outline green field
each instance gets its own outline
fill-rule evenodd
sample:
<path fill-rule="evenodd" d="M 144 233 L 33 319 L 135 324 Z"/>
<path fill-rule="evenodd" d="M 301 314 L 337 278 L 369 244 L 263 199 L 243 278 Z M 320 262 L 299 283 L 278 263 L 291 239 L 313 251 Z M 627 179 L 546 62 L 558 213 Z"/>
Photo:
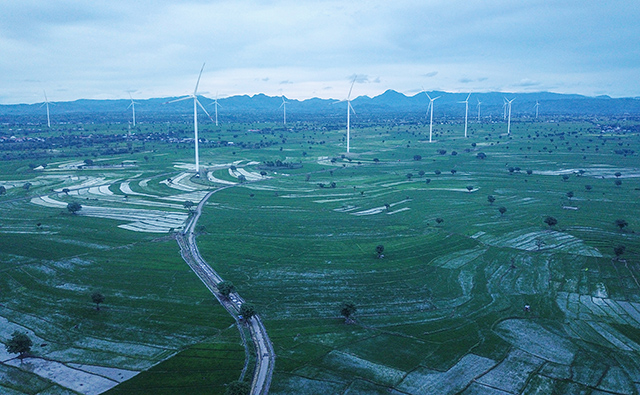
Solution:
<path fill-rule="evenodd" d="M 148 210 L 186 219 L 185 200 L 198 201 L 206 190 L 233 185 L 212 195 L 198 224 L 198 246 L 204 258 L 224 278 L 233 282 L 241 295 L 257 306 L 277 353 L 272 394 L 378 394 L 581 393 L 638 394 L 640 387 L 640 227 L 640 143 L 637 123 L 626 121 L 513 123 L 511 136 L 504 135 L 504 123 L 471 125 L 469 139 L 461 138 L 461 125 L 438 125 L 433 143 L 428 143 L 428 125 L 361 125 L 353 130 L 352 153 L 344 153 L 343 131 L 299 124 L 290 132 L 269 124 L 204 127 L 203 136 L 210 140 L 234 141 L 234 145 L 203 148 L 201 156 L 208 178 L 193 179 L 183 165 L 192 161 L 190 145 L 151 143 L 125 158 L 137 162 L 129 168 L 71 169 L 52 160 L 43 171 L 30 170 L 27 160 L 1 164 L 1 185 L 13 185 L 1 199 L 0 319 L 29 330 L 45 347 L 35 347 L 36 354 L 67 364 L 83 364 L 137 370 L 151 369 L 112 389 L 112 394 L 224 392 L 224 384 L 239 378 L 245 355 L 235 324 L 181 259 L 171 232 L 180 227 L 163 223 Z M 18 393 L 35 393 L 46 386 L 62 394 L 62 386 L 21 369 L 30 384 L 0 384 Z M 346 324 L 339 307 L 347 300 L 356 304 L 355 323 Z M 92 305 L 89 294 L 98 289 L 108 297 L 99 313 Z M 302 168 L 264 168 L 260 163 L 277 160 L 302 164 Z M 65 212 L 65 203 L 76 200 L 85 206 L 76 216 Z M 98 157 L 104 163 L 122 163 L 122 157 Z M 625 245 L 624 253 L 617 258 L 613 247 Z M 551 215 L 558 223 L 551 227 L 543 221 Z M 376 245 L 384 245 L 383 259 L 377 256 Z M 2 364 L 2 369 L 18 372 L 19 367 Z M 29 190 L 19 187 L 28 179 L 34 186 Z M 0 340 L 6 340 L 11 331 L 2 330 Z M 629 226 L 615 226 L 620 218 Z"/>

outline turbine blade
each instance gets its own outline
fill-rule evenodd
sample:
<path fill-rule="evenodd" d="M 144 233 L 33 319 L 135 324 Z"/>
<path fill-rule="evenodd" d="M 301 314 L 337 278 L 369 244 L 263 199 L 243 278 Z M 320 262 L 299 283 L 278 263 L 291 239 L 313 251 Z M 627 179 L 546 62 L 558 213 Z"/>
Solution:
<path fill-rule="evenodd" d="M 198 98 L 194 99 L 198 105 L 207 115 L 210 119 L 210 120 L 214 121 L 212 120 L 210 115 L 205 108 L 197 99 Z"/>
<path fill-rule="evenodd" d="M 48 99 L 46 93 L 47 92 L 43 90 L 43 91 L 45 98 L 45 103 L 48 103 Z"/>
<path fill-rule="evenodd" d="M 465 101 L 465 102 L 469 102 L 468 101 L 470 97 L 471 93 L 469 93 Z"/>
<path fill-rule="evenodd" d="M 169 101 L 163 103 L 163 104 L 167 104 L 176 102 L 186 100 L 191 98 L 193 96 L 183 96 L 183 97 Z"/>
<path fill-rule="evenodd" d="M 195 95 L 196 97 L 199 84 L 201 77 L 205 64 L 204 62 L 203 65 L 199 74 L 199 75 L 194 91 L 194 97 Z"/>
<path fill-rule="evenodd" d="M 429 94 L 425 91 L 423 92 L 426 94 L 430 101 L 431 103 L 432 100 Z"/>
<path fill-rule="evenodd" d="M 347 100 L 349 100 L 352 92 L 353 87 L 357 78 L 357 74 L 356 76 L 354 76 L 349 92 Z"/>
<path fill-rule="evenodd" d="M 349 101 L 348 103 L 348 107 L 353 114 L 356 114 L 355 110 L 353 108 L 350 103 Z"/>
<path fill-rule="evenodd" d="M 431 100 L 434 101 L 440 98 L 442 96 L 439 96 L 433 99 Z"/>

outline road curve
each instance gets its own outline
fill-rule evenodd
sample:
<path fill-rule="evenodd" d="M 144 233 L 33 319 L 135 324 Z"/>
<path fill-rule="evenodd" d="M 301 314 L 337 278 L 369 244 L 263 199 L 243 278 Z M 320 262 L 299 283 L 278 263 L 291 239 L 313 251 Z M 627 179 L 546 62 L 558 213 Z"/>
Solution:
<path fill-rule="evenodd" d="M 238 321 L 238 316 L 240 307 L 244 301 L 236 292 L 232 293 L 229 298 L 225 298 L 218 292 L 217 285 L 222 279 L 204 260 L 200 254 L 195 241 L 194 229 L 206 202 L 212 194 L 233 186 L 228 186 L 209 192 L 198 204 L 195 211 L 188 221 L 183 232 L 178 234 L 176 238 L 180 247 L 182 256 L 185 261 L 213 294 L 224 308 Z M 251 384 L 251 395 L 264 395 L 268 394 L 275 363 L 275 352 L 260 317 L 257 315 L 248 320 L 248 326 L 256 352 L 256 365 Z"/>

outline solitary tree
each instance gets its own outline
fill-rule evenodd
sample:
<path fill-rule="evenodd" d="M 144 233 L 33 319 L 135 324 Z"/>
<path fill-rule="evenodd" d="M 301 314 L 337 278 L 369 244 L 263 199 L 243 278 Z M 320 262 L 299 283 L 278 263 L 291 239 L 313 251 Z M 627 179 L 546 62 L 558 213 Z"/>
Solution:
<path fill-rule="evenodd" d="M 357 310 L 357 309 L 354 303 L 349 301 L 344 303 L 343 304 L 340 311 L 341 315 L 345 317 L 345 323 L 350 323 L 354 321 L 350 318 Z"/>
<path fill-rule="evenodd" d="M 94 292 L 91 296 L 92 301 L 96 304 L 96 310 L 100 311 L 100 306 L 99 306 L 105 299 L 104 295 L 99 292 Z"/>
<path fill-rule="evenodd" d="M 249 395 L 250 393 L 250 386 L 247 382 L 239 381 L 235 381 L 228 384 L 226 389 L 224 395 Z"/>
<path fill-rule="evenodd" d="M 82 209 L 82 205 L 78 202 L 75 201 L 73 202 L 68 203 L 67 208 L 67 210 L 73 214 L 75 214 Z"/>
<path fill-rule="evenodd" d="M 23 359 L 27 353 L 29 353 L 33 344 L 31 339 L 29 338 L 27 334 L 18 331 L 14 331 L 12 336 L 6 344 L 5 347 L 8 353 L 13 354 L 19 354 L 18 358 Z"/>
<path fill-rule="evenodd" d="M 546 244 L 542 239 L 538 238 L 535 239 L 535 243 L 536 245 L 538 250 L 539 250 Z"/>
<path fill-rule="evenodd" d="M 614 173 L 615 177 L 618 178 L 622 175 L 621 172 L 618 172 Z"/>
<path fill-rule="evenodd" d="M 0 186 L 0 195 L 4 195 L 6 192 L 6 187 L 4 186 Z"/>
<path fill-rule="evenodd" d="M 413 174 L 411 173 L 407 173 L 406 176 L 409 180 L 413 177 Z"/>
<path fill-rule="evenodd" d="M 473 186 L 470 185 L 466 187 L 469 192 L 471 192 L 473 190 Z"/>
<path fill-rule="evenodd" d="M 240 308 L 240 312 L 239 312 L 245 320 L 248 320 L 255 315 L 256 315 L 256 310 L 254 305 L 250 303 L 243 303 Z"/>
<path fill-rule="evenodd" d="M 532 170 L 531 169 L 527 169 L 529 170 L 526 170 L 527 175 L 531 175 L 532 174 Z"/>
<path fill-rule="evenodd" d="M 263 170 L 260 172 L 260 174 L 263 178 L 264 177 L 267 175 L 267 172 Z"/>
<path fill-rule="evenodd" d="M 439 217 L 434 220 L 439 224 L 443 223 L 444 221 L 445 220 Z"/>
<path fill-rule="evenodd" d="M 625 252 L 626 248 L 624 245 L 619 245 L 614 247 L 614 252 L 616 256 L 616 257 L 620 257 Z"/>
<path fill-rule="evenodd" d="M 232 282 L 228 281 L 222 281 L 216 285 L 219 291 L 223 296 L 228 298 L 230 294 L 230 293 L 235 292 L 235 287 Z"/>
<path fill-rule="evenodd" d="M 63 188 L 62 190 L 63 194 L 64 192 L 67 196 L 70 191 L 70 189 L 68 188 Z"/>
<path fill-rule="evenodd" d="M 246 180 L 246 176 L 242 174 L 241 173 L 238 177 L 238 180 L 242 183 L 244 183 Z"/>
<path fill-rule="evenodd" d="M 549 227 L 553 227 L 554 226 L 558 223 L 557 219 L 551 216 L 547 216 L 544 221 Z"/>
<path fill-rule="evenodd" d="M 614 182 L 614 183 L 616 186 L 620 186 L 622 183 L 623 182 L 619 179 L 616 179 Z"/>
<path fill-rule="evenodd" d="M 31 188 L 32 184 L 29 182 L 27 182 L 23 184 L 23 189 L 28 190 Z"/>
<path fill-rule="evenodd" d="M 453 169 L 449 171 L 452 173 L 450 174 L 455 175 L 457 171 L 456 169 Z"/>
<path fill-rule="evenodd" d="M 498 208 L 500 209 L 498 209 L 501 215 L 502 215 L 507 211 L 506 207 L 502 206 L 500 207 Z"/>
<path fill-rule="evenodd" d="M 495 201 L 497 199 L 492 195 L 490 195 L 487 197 L 487 201 L 492 205 Z"/>
<path fill-rule="evenodd" d="M 191 211 L 195 204 L 193 201 L 188 200 L 183 203 L 184 208 L 189 209 L 187 210 Z"/>
<path fill-rule="evenodd" d="M 568 181 L 569 179 L 569 175 L 565 175 L 567 174 L 563 175 L 562 176 L 563 181 Z"/>
<path fill-rule="evenodd" d="M 570 191 L 566 193 L 566 197 L 567 196 L 569 200 L 574 196 L 574 192 L 572 191 Z"/>
<path fill-rule="evenodd" d="M 384 246 L 380 244 L 381 245 L 377 245 L 375 249 L 379 259 L 380 258 L 381 258 L 384 250 Z"/>
<path fill-rule="evenodd" d="M 434 173 L 436 175 L 440 175 L 441 173 L 441 171 L 439 170 L 435 170 Z"/>
<path fill-rule="evenodd" d="M 591 186 L 593 185 L 585 185 L 585 188 L 587 191 L 591 191 L 593 187 Z"/>
<path fill-rule="evenodd" d="M 622 230 L 623 228 L 628 226 L 628 224 L 626 220 L 622 219 L 618 219 L 614 221 L 616 225 L 617 226 Z"/>

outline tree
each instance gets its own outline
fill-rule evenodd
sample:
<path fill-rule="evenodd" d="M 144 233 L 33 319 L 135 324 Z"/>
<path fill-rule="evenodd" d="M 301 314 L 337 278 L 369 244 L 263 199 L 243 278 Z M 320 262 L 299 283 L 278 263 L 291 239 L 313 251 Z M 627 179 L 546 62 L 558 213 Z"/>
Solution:
<path fill-rule="evenodd" d="M 343 303 L 340 311 L 341 315 L 345 317 L 345 323 L 349 323 L 354 321 L 350 318 L 357 310 L 357 308 L 353 302 L 348 301 Z"/>
<path fill-rule="evenodd" d="M 27 334 L 18 331 L 14 331 L 12 336 L 6 344 L 5 347 L 8 353 L 13 354 L 19 354 L 18 358 L 24 358 L 25 354 L 29 353 L 33 344 L 32 341 Z"/>
<path fill-rule="evenodd" d="M 380 244 L 381 245 L 377 245 L 375 249 L 379 259 L 380 258 L 381 258 L 384 250 L 384 246 Z"/>
<path fill-rule="evenodd" d="M 425 171 L 421 170 L 418 172 L 418 174 L 421 178 L 422 177 L 425 175 Z"/>
<path fill-rule="evenodd" d="M 616 186 L 620 186 L 622 183 L 623 182 L 619 179 L 616 179 L 614 182 L 614 183 Z"/>
<path fill-rule="evenodd" d="M 573 197 L 574 197 L 574 192 L 572 191 L 570 191 L 566 193 L 566 197 L 567 196 L 569 200 Z"/>
<path fill-rule="evenodd" d="M 614 252 L 616 256 L 616 257 L 620 257 L 625 252 L 626 248 L 624 245 L 619 245 L 614 247 Z"/>
<path fill-rule="evenodd" d="M 507 211 L 506 207 L 502 206 L 497 210 L 500 212 L 501 216 L 502 215 Z"/>
<path fill-rule="evenodd" d="M 568 181 L 569 179 L 569 175 L 565 175 L 567 174 L 563 175 L 562 176 L 563 181 Z"/>
<path fill-rule="evenodd" d="M 438 223 L 436 224 L 440 224 L 444 222 L 444 219 L 443 219 L 439 217 L 434 220 Z"/>
<path fill-rule="evenodd" d="M 254 305 L 246 302 L 241 305 L 239 313 L 245 320 L 249 320 L 249 319 L 257 314 L 256 309 Z"/>
<path fill-rule="evenodd" d="M 625 227 L 629 226 L 628 225 L 627 221 L 623 219 L 619 219 L 615 220 L 616 227 L 617 225 L 620 229 L 621 230 Z"/>
<path fill-rule="evenodd" d="M 440 175 L 441 173 L 441 171 L 440 170 L 436 170 L 434 171 L 435 175 Z"/>
<path fill-rule="evenodd" d="M 217 284 L 218 291 L 223 295 L 223 296 L 228 298 L 231 293 L 235 292 L 235 287 L 233 283 L 229 281 L 221 281 L 221 282 Z"/>
<path fill-rule="evenodd" d="M 390 206 L 391 208 L 390 204 L 386 203 L 384 205 L 387 211 L 390 210 Z"/>
<path fill-rule="evenodd" d="M 413 175 L 412 173 L 407 173 L 406 175 L 407 179 L 411 180 L 410 179 L 414 176 Z"/>
<path fill-rule="evenodd" d="M 458 170 L 453 169 L 449 171 L 452 173 L 450 174 L 455 175 L 457 171 Z"/>
<path fill-rule="evenodd" d="M 414 161 L 420 161 L 422 159 L 421 155 L 414 155 L 413 157 Z"/>
<path fill-rule="evenodd" d="M 378 163 L 380 162 L 379 158 L 375 158 L 374 157 L 373 162 L 377 164 Z"/>
<path fill-rule="evenodd" d="M 6 192 L 6 187 L 4 186 L 0 186 L 0 195 L 4 195 Z"/>
<path fill-rule="evenodd" d="M 241 381 L 236 381 L 229 383 L 226 389 L 224 394 L 227 395 L 249 395 L 250 393 L 250 387 L 249 383 Z"/>
<path fill-rule="evenodd" d="M 188 209 L 190 212 L 195 204 L 193 201 L 192 201 L 188 200 L 183 203 L 184 208 Z"/>
<path fill-rule="evenodd" d="M 539 250 L 546 244 L 542 239 L 538 238 L 535 239 L 535 243 L 536 245 L 538 250 Z"/>
<path fill-rule="evenodd" d="M 100 311 L 100 306 L 99 306 L 105 299 L 104 295 L 99 292 L 94 292 L 91 296 L 92 301 L 96 304 L 96 310 Z"/>
<path fill-rule="evenodd" d="M 86 166 L 93 166 L 94 164 L 93 160 L 91 159 L 85 159 L 84 162 Z"/>
<path fill-rule="evenodd" d="M 591 186 L 593 185 L 585 185 L 585 188 L 587 191 L 591 191 L 593 187 Z"/>
<path fill-rule="evenodd" d="M 28 190 L 31 188 L 32 184 L 29 182 L 27 182 L 23 184 L 23 189 Z"/>
<path fill-rule="evenodd" d="M 621 172 L 618 172 L 614 173 L 615 177 L 618 178 L 622 175 Z"/>
<path fill-rule="evenodd" d="M 549 227 L 553 227 L 554 226 L 558 223 L 557 219 L 551 216 L 547 216 L 544 220 L 544 221 Z"/>
<path fill-rule="evenodd" d="M 238 180 L 242 183 L 244 183 L 246 180 L 246 176 L 242 174 L 241 173 L 238 177 Z"/>
<path fill-rule="evenodd" d="M 267 175 L 267 172 L 263 170 L 263 171 L 260 172 L 260 174 L 263 178 L 264 177 Z"/>
<path fill-rule="evenodd" d="M 82 205 L 78 202 L 75 201 L 73 202 L 68 203 L 67 208 L 68 211 L 75 215 L 78 212 L 82 209 Z"/>
<path fill-rule="evenodd" d="M 485 159 L 486 159 L 487 155 L 483 152 L 479 152 L 476 156 L 477 158 L 482 160 Z"/>
<path fill-rule="evenodd" d="M 425 180 L 426 184 L 429 184 L 431 181 L 432 180 L 428 178 Z"/>
<path fill-rule="evenodd" d="M 470 185 L 466 187 L 469 192 L 471 192 L 473 190 L 473 186 Z"/>
<path fill-rule="evenodd" d="M 533 171 L 529 169 L 527 170 L 526 171 L 527 175 L 531 175 L 533 172 Z"/>
<path fill-rule="evenodd" d="M 63 194 L 64 192 L 67 196 L 68 194 L 70 191 L 71 190 L 67 188 L 63 188 L 62 190 Z"/>
<path fill-rule="evenodd" d="M 492 205 L 495 201 L 497 199 L 492 195 L 490 195 L 487 197 L 487 201 Z"/>

